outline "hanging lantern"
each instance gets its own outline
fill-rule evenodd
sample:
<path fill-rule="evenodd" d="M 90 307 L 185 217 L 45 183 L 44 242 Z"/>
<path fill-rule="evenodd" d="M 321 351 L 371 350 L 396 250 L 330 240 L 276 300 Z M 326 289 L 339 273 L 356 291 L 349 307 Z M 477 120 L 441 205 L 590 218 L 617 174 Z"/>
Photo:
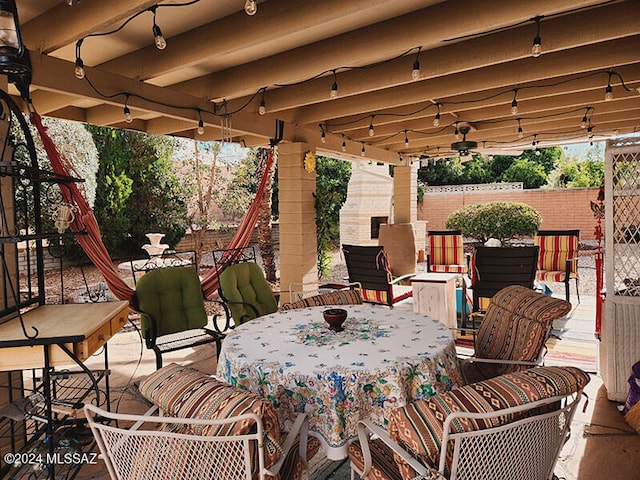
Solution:
<path fill-rule="evenodd" d="M 25 75 L 31 73 L 30 63 L 28 59 L 28 54 L 22 42 L 16 5 L 15 0 L 0 0 L 0 73 L 7 75 Z"/>

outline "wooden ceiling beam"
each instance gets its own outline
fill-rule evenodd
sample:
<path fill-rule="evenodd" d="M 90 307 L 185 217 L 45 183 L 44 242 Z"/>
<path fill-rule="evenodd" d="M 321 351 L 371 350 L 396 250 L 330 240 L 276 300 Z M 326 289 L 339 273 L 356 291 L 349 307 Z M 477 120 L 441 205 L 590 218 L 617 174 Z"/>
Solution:
<path fill-rule="evenodd" d="M 599 70 L 605 71 L 613 67 L 638 62 L 638 52 L 629 48 L 629 43 L 640 42 L 640 36 L 635 36 L 628 39 L 620 39 L 592 46 L 584 47 L 516 61 L 510 63 L 480 68 L 471 72 L 462 73 L 431 79 L 414 84 L 377 91 L 373 93 L 345 98 L 292 110 L 288 112 L 280 112 L 281 117 L 294 123 L 305 124 L 316 124 L 332 119 L 388 109 L 390 105 L 401 106 L 424 102 L 425 97 L 437 99 L 472 92 L 481 92 L 487 89 L 495 89 L 503 87 L 507 90 L 522 84 L 547 79 L 550 84 L 552 79 L 572 74 L 576 75 Z M 531 66 L 532 61 L 536 61 L 536 69 Z"/>
<path fill-rule="evenodd" d="M 178 84 L 178 89 L 212 99 L 233 98 L 243 95 L 250 95 L 263 86 L 296 82 L 342 66 L 367 65 L 384 60 L 421 45 L 426 50 L 441 44 L 441 40 L 485 32 L 489 29 L 509 26 L 532 19 L 544 10 L 548 14 L 559 13 L 600 3 L 596 0 L 567 0 L 560 4 L 553 0 L 539 0 L 534 3 L 515 3 L 498 0 L 485 0 L 481 9 L 473 0 L 443 2 L 430 7 L 318 42 L 212 74 Z"/>
<path fill-rule="evenodd" d="M 70 8 L 63 2 L 21 26 L 21 31 L 25 45 L 29 50 L 47 54 L 70 44 L 74 44 L 79 39 L 96 32 L 107 31 L 136 13 L 147 9 L 156 4 L 158 0 L 111 0 L 107 2 L 99 0 L 85 0 Z"/>

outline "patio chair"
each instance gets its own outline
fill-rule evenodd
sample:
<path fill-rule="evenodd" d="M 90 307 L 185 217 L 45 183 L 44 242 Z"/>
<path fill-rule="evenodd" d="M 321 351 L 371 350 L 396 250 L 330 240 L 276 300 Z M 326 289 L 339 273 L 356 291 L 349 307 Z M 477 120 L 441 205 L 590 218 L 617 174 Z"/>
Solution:
<path fill-rule="evenodd" d="M 520 285 L 532 289 L 534 285 L 538 251 L 538 246 L 506 247 L 495 247 L 477 246 L 472 257 L 471 266 L 472 312 L 480 312 L 485 310 L 490 298 L 503 288 L 510 285 Z"/>
<path fill-rule="evenodd" d="M 162 354 L 215 342 L 217 350 L 216 355 L 219 355 L 224 334 L 214 329 L 206 328 L 208 322 L 200 280 L 195 270 L 189 267 L 169 267 L 149 271 L 138 280 L 131 304 L 140 313 L 141 325 L 140 332 L 144 339 L 146 347 L 154 351 L 156 358 L 156 366 L 159 370 L 162 366 Z"/>
<path fill-rule="evenodd" d="M 462 235 L 460 230 L 448 230 L 444 231 L 427 231 L 427 272 L 434 272 L 457 273 L 468 273 L 468 257 L 465 257 L 463 240 Z"/>
<path fill-rule="evenodd" d="M 563 317 L 571 310 L 571 304 L 561 299 L 551 297 L 519 285 L 512 285 L 502 289 L 492 297 L 474 339 L 474 354 L 467 358 L 460 358 L 460 366 L 466 383 L 493 377 L 510 372 L 523 370 L 542 364 L 545 351 L 545 344 L 550 334 L 553 321 Z"/>
<path fill-rule="evenodd" d="M 400 282 L 407 280 L 414 276 L 413 274 L 404 275 L 393 279 L 389 266 L 387 257 L 383 246 L 360 246 L 343 244 L 342 249 L 346 264 L 349 278 L 349 282 L 358 282 L 361 286 L 362 297 L 365 302 L 382 304 L 392 306 L 396 303 L 412 296 L 412 286 L 400 285 Z"/>
<path fill-rule="evenodd" d="M 575 279 L 576 291 L 578 302 L 580 302 L 578 285 L 579 281 L 577 263 L 578 259 L 579 241 L 579 230 L 539 230 L 534 237 L 534 244 L 540 247 L 536 276 L 537 280 L 544 282 L 560 282 L 565 284 L 566 301 L 570 301 L 570 294 L 569 281 Z"/>
<path fill-rule="evenodd" d="M 232 318 L 235 326 L 260 316 L 272 313 L 278 310 L 277 300 L 262 270 L 256 263 L 248 261 L 227 266 L 219 276 L 219 295 L 228 318 Z"/>
<path fill-rule="evenodd" d="M 465 386 L 394 409 L 389 414 L 387 431 L 367 419 L 358 424 L 358 439 L 349 446 L 352 473 L 365 478 L 380 480 L 424 479 L 453 480 L 501 480 L 505 479 L 534 480 L 551 479 L 560 451 L 569 437 L 569 428 L 584 387 L 589 381 L 589 375 L 574 367 L 540 367 Z"/>
<path fill-rule="evenodd" d="M 265 441 L 265 429 L 261 418 L 255 412 L 222 419 L 205 419 L 152 416 L 150 412 L 158 409 L 154 406 L 145 415 L 115 414 L 86 403 L 84 409 L 91 429 L 110 476 L 112 480 L 167 479 L 192 479 L 197 480 L 228 479 L 264 480 L 285 471 L 287 456 L 296 446 L 306 465 L 306 441 L 296 441 L 299 434 L 306 439 L 307 423 L 306 417 L 302 414 L 283 445 L 276 445 L 283 453 L 273 465 L 266 465 L 266 448 L 275 448 Z M 129 429 L 122 426 L 123 422 L 133 422 Z"/>

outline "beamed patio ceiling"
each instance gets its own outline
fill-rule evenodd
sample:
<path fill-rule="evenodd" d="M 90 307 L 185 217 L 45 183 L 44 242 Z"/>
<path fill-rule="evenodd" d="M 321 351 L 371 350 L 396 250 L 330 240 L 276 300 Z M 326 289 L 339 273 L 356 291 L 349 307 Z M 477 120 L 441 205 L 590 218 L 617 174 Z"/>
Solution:
<path fill-rule="evenodd" d="M 640 1 L 564 0 L 507 1 L 501 0 L 329 0 L 320 1 L 258 0 L 255 16 L 245 14 L 245 0 L 164 0 L 17 0 L 24 44 L 30 50 L 33 73 L 31 94 L 35 108 L 44 115 L 109 126 L 210 140 L 230 139 L 248 146 L 267 145 L 275 133 L 276 120 L 284 121 L 283 142 L 302 141 L 316 147 L 318 152 L 341 158 L 360 159 L 363 148 L 367 159 L 397 164 L 417 157 L 450 155 L 456 128 L 470 127 L 466 139 L 476 142 L 481 153 L 519 152 L 537 143 L 541 146 L 589 141 L 640 130 Z M 77 41 L 81 39 L 80 55 L 87 75 L 81 81 L 74 76 Z M 165 50 L 156 49 L 152 32 L 154 17 L 167 42 Z M 542 54 L 534 58 L 531 50 L 539 27 Z M 124 101 L 131 110 L 133 122 L 124 123 Z M 419 62 L 419 79 L 411 78 L 415 62 Z M 605 88 L 610 84 L 613 98 L 605 102 Z M 197 134 L 200 118 L 204 124 L 204 135 Z M 335 99 L 330 94 L 334 82 L 338 88 Z M 267 113 L 258 113 L 262 100 Z M 439 125 L 433 124 L 439 111 Z"/>

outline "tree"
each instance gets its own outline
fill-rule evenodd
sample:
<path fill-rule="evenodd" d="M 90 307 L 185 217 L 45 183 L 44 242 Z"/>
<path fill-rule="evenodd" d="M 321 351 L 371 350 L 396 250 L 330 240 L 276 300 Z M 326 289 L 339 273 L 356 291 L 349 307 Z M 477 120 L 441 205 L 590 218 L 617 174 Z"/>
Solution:
<path fill-rule="evenodd" d="M 272 239 L 271 216 L 271 211 L 272 187 L 276 161 L 274 160 L 270 168 L 261 173 L 267 177 L 264 191 L 260 204 L 258 219 L 258 238 L 262 261 L 266 279 L 271 282 L 277 281 L 276 270 L 275 253 Z M 257 151 L 257 164 L 259 171 L 262 171 L 266 165 L 270 152 L 268 149 L 262 148 Z"/>
<path fill-rule="evenodd" d="M 340 160 L 318 156 L 316 164 L 316 193 L 315 197 L 318 262 L 318 271 L 320 276 L 326 276 L 329 272 L 331 261 L 331 252 L 339 238 L 339 213 L 346 200 L 348 184 L 351 176 L 351 163 Z"/>
<path fill-rule="evenodd" d="M 547 176 L 543 166 L 526 158 L 517 158 L 508 169 L 503 172 L 501 180 L 505 182 L 522 182 L 525 189 L 539 188 L 547 183 Z"/>
<path fill-rule="evenodd" d="M 434 186 L 443 185 L 455 185 L 463 183 L 463 178 L 464 168 L 458 156 L 450 158 L 433 160 L 421 160 L 425 166 L 419 169 L 418 174 L 418 179 L 426 185 Z"/>
<path fill-rule="evenodd" d="M 100 163 L 96 195 L 95 214 L 102 231 L 105 244 L 113 255 L 127 255 L 138 254 L 142 244 L 147 241 L 145 234 L 151 232 L 165 232 L 165 242 L 173 246 L 183 237 L 187 226 L 187 212 L 183 186 L 174 171 L 171 160 L 174 143 L 168 138 L 122 130 L 90 126 L 89 129 L 100 154 Z"/>

